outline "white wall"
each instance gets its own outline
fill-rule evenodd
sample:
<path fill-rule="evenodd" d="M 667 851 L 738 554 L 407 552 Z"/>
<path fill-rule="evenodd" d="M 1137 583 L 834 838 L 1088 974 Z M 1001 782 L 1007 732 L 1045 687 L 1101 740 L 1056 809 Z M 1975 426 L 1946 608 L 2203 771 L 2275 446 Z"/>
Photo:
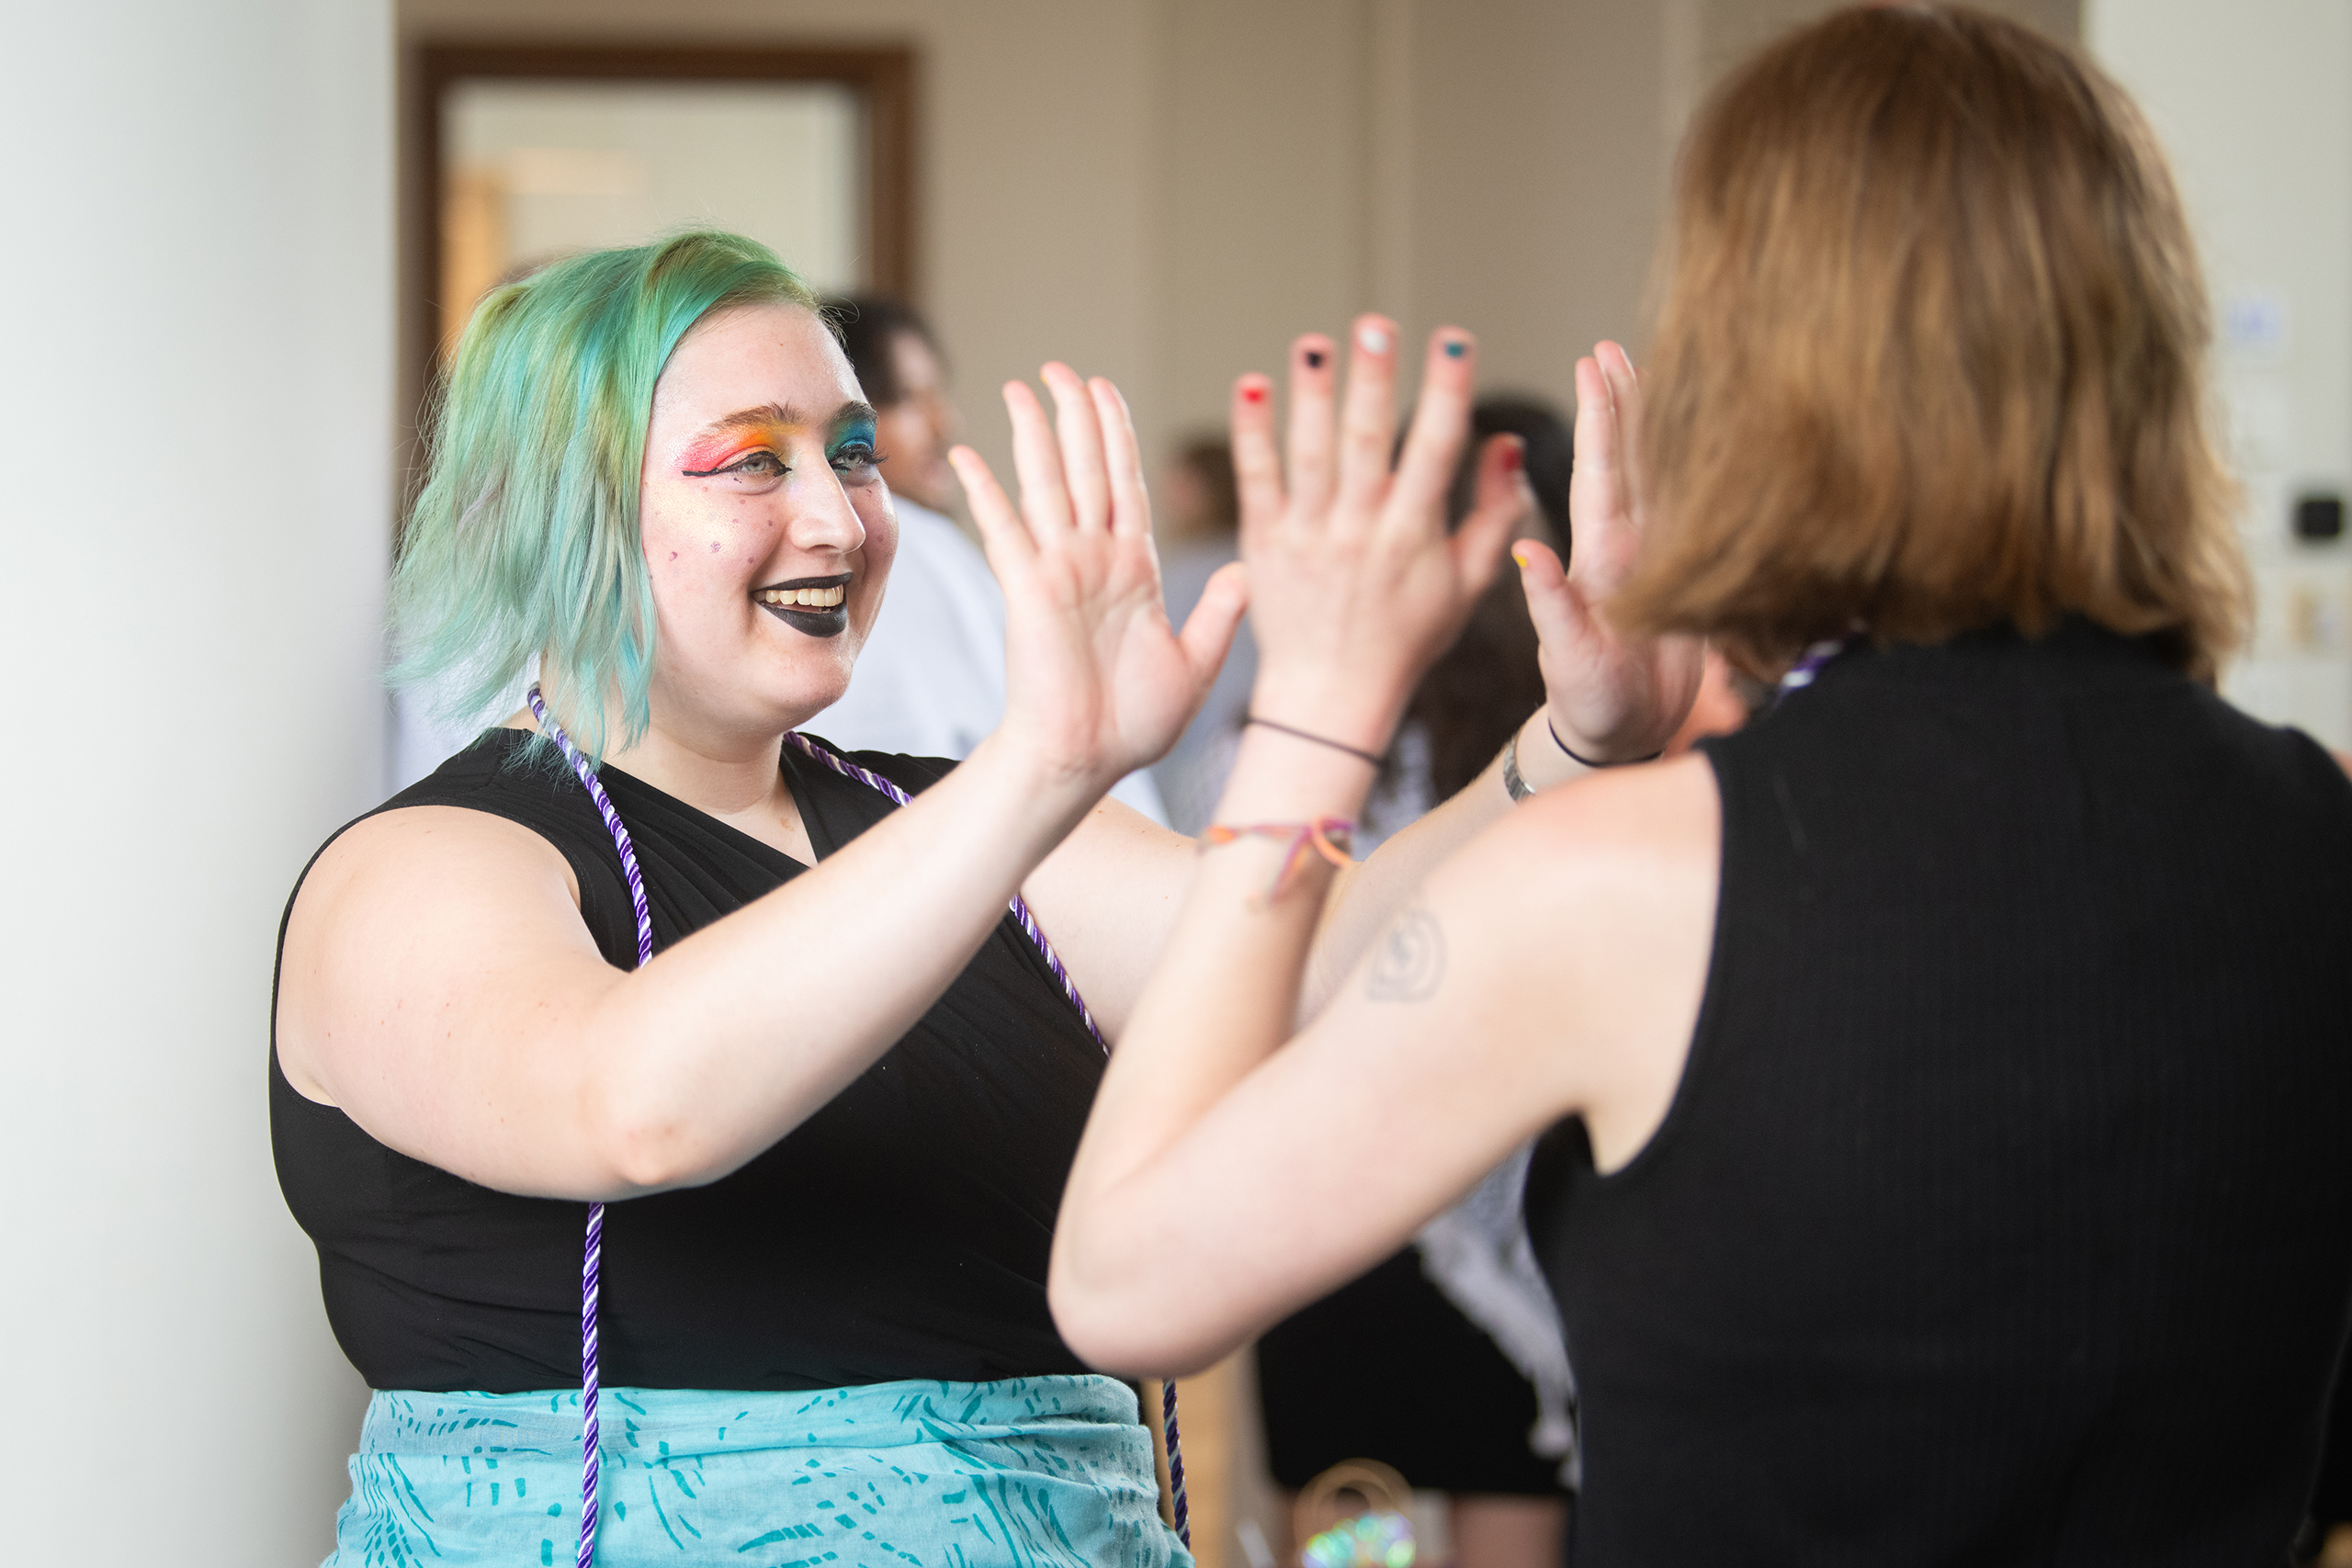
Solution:
<path fill-rule="evenodd" d="M 1 1553 L 13 1564 L 138 1562 L 277 1568 L 322 1557 L 356 1415 L 356 1382 L 326 1334 L 311 1253 L 274 1189 L 265 1111 L 265 1047 L 272 947 L 280 907 L 308 851 L 374 796 L 384 718 L 377 667 L 390 421 L 389 7 L 368 0 L 104 0 L 102 4 L 12 6 L 0 67 L 0 166 L 14 223 L 0 254 L 0 291 L 11 303 L 0 383 L 0 658 L 11 672 L 0 802 L 8 870 L 0 883 L 0 1192 Z"/>
<path fill-rule="evenodd" d="M 2320 489 L 2342 495 L 2352 478 L 2352 6 L 2340 0 L 2239 0 L 2226 7 L 2195 0 L 2088 0 L 2085 39 L 2105 66 L 2135 96 L 2167 150 L 2189 209 L 2222 330 L 2216 376 L 2245 502 L 2241 523 L 2257 583 L 2257 628 L 2253 649 L 2225 674 L 2224 691 L 2259 716 L 2299 725 L 2335 748 L 2352 747 L 2352 545 L 2299 543 L 2289 535 L 2289 512 L 2298 492 Z"/>

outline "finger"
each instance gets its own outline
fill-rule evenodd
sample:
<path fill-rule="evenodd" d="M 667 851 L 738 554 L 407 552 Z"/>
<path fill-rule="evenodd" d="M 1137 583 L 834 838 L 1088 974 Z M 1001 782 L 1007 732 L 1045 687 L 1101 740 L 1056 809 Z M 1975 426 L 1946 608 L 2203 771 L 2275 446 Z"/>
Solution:
<path fill-rule="evenodd" d="M 1395 495 L 1405 502 L 1407 513 L 1433 513 L 1442 525 L 1446 502 L 1468 433 L 1476 367 L 1476 341 L 1465 332 L 1446 327 L 1432 334 L 1428 349 L 1421 388 L 1413 419 L 1397 468 Z"/>
<path fill-rule="evenodd" d="M 1574 434 L 1575 469 L 1577 475 L 1613 476 L 1617 467 L 1617 420 L 1613 391 L 1596 357 L 1589 355 L 1577 360 L 1574 375 L 1577 402 Z"/>
<path fill-rule="evenodd" d="M 1626 527 L 1618 443 L 1619 424 L 1611 387 L 1596 358 L 1589 356 L 1578 361 L 1575 372 L 1577 404 L 1569 502 L 1570 533 L 1575 541 L 1574 568 L 1579 575 L 1590 574 L 1603 558 L 1614 552 L 1617 535 Z"/>
<path fill-rule="evenodd" d="M 1604 340 L 1597 348 L 1595 357 L 1609 385 L 1615 434 L 1613 462 L 1619 476 L 1621 499 L 1629 521 L 1639 523 L 1641 470 L 1633 451 L 1638 438 L 1642 396 L 1638 373 L 1626 351 L 1618 343 Z"/>
<path fill-rule="evenodd" d="M 1480 451 L 1475 483 L 1475 505 L 1450 541 L 1458 579 L 1472 596 L 1483 592 L 1494 579 L 1506 544 L 1535 505 L 1532 491 L 1524 479 L 1524 444 L 1517 435 L 1504 434 L 1488 439 Z"/>
<path fill-rule="evenodd" d="M 1531 619 L 1542 643 L 1547 649 L 1558 649 L 1579 638 L 1584 626 L 1584 604 L 1571 592 L 1565 570 L 1556 553 L 1538 540 L 1521 539 L 1511 544 L 1510 552 L 1518 565 Z"/>
<path fill-rule="evenodd" d="M 1066 365 L 1055 361 L 1042 367 L 1041 376 L 1055 399 L 1057 429 L 1065 481 L 1070 497 L 1074 525 L 1082 529 L 1108 529 L 1111 511 L 1110 481 L 1103 446 L 1103 436 L 1091 395 L 1083 381 Z"/>
<path fill-rule="evenodd" d="M 1248 604 L 1247 569 L 1240 561 L 1228 563 L 1211 575 L 1178 638 L 1194 674 L 1200 695 L 1204 696 L 1227 655 Z"/>
<path fill-rule="evenodd" d="M 1035 545 L 1028 528 L 983 458 L 967 446 L 951 447 L 948 458 L 964 488 L 969 511 L 982 539 L 984 550 L 1000 582 L 1005 581 L 1009 570 L 1017 570 L 1035 556 Z"/>
<path fill-rule="evenodd" d="M 1329 504 L 1335 480 L 1336 444 L 1333 419 L 1333 393 L 1336 381 L 1335 345 L 1328 336 L 1313 333 L 1295 339 L 1291 349 L 1288 447 L 1291 497 L 1304 513 L 1318 515 Z"/>
<path fill-rule="evenodd" d="M 1280 516 L 1285 504 L 1282 468 L 1273 435 L 1270 382 L 1264 376 L 1252 373 L 1236 379 L 1229 418 L 1230 442 L 1236 471 L 1242 539 L 1250 540 Z"/>
<path fill-rule="evenodd" d="M 1357 319 L 1352 330 L 1349 374 L 1341 412 L 1339 491 L 1342 501 L 1367 511 L 1376 508 L 1386 491 L 1389 478 L 1396 326 L 1385 316 L 1368 315 Z"/>
<path fill-rule="evenodd" d="M 1073 518 L 1058 445 L 1035 391 L 1023 381 L 1006 382 L 1003 396 L 1012 424 L 1015 468 L 1021 483 L 1021 510 L 1035 540 L 1039 543 L 1072 529 Z"/>
<path fill-rule="evenodd" d="M 1117 387 L 1106 378 L 1091 378 L 1086 385 L 1102 434 L 1103 454 L 1110 484 L 1112 532 L 1118 535 L 1150 536 L 1152 525 L 1148 491 L 1130 411 Z"/>

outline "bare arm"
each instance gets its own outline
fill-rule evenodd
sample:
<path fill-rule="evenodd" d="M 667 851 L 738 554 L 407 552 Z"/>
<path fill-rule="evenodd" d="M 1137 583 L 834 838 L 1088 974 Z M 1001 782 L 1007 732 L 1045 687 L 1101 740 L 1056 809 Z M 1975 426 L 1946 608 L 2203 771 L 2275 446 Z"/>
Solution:
<path fill-rule="evenodd" d="M 1321 867 L 1288 897 L 1267 896 L 1280 846 L 1249 840 L 1202 856 L 1178 920 L 1099 1098 L 1065 1196 L 1050 1287 L 1057 1320 L 1075 1348 L 1100 1365 L 1169 1370 L 1204 1363 L 1250 1331 L 1376 1260 L 1531 1134 L 1569 1111 L 1585 1111 L 1606 1158 L 1645 1139 L 1670 1096 L 1697 1005 L 1714 890 L 1713 776 L 1692 760 L 1589 779 L 1517 809 L 1427 875 L 1425 889 L 1368 941 L 1362 927 L 1329 942 L 1362 952 L 1326 1010 L 1296 1030 Z M 1432 558 L 1459 546 L 1412 502 L 1421 419 L 1393 477 L 1358 412 L 1383 367 L 1360 354 L 1350 376 L 1348 454 L 1334 502 L 1294 413 L 1291 495 L 1260 497 L 1283 523 L 1251 538 L 1245 463 L 1245 537 L 1261 655 L 1260 701 L 1328 716 L 1323 733 L 1368 750 L 1383 742 L 1419 668 L 1367 658 L 1355 637 L 1422 624 L 1407 555 Z M 1635 504 L 1620 460 L 1635 387 L 1621 350 L 1578 364 L 1579 581 L 1564 582 L 1550 552 L 1526 546 L 1521 560 L 1546 649 L 1547 722 L 1602 762 L 1650 754 L 1679 724 L 1698 678 L 1696 646 L 1619 640 L 1593 611 L 1633 555 Z M 1256 732 L 1246 738 L 1220 816 L 1231 821 L 1352 816 L 1370 779 L 1345 753 Z M 1495 810 L 1490 796 L 1447 807 L 1423 840 L 1433 860 Z M 1237 414 L 1237 449 L 1272 469 L 1271 432 Z M 1423 415 L 1447 369 L 1432 360 L 1424 378 Z M 1564 768 L 1566 756 L 1521 745 L 1526 761 Z M 1425 866 L 1405 859 L 1394 880 L 1412 881 Z"/>
<path fill-rule="evenodd" d="M 455 807 L 415 808 L 370 819 L 340 839 L 306 879 L 288 927 L 279 1017 L 280 1054 L 296 1086 L 339 1105 L 375 1137 L 415 1157 L 498 1190 L 572 1198 L 614 1198 L 707 1180 L 741 1166 L 831 1098 L 915 1021 L 978 948 L 1023 874 L 1084 806 L 1085 784 L 983 750 L 964 767 L 807 874 L 671 948 L 634 974 L 606 964 L 581 922 L 566 862 L 548 842 L 510 821 Z"/>
<path fill-rule="evenodd" d="M 1670 1104 L 1704 984 L 1714 889 L 1715 834 L 1712 773 L 1695 758 L 1634 774 L 1596 778 L 1525 806 L 1442 866 L 1385 928 L 1315 1022 L 1289 1035 L 1283 1003 L 1312 918 L 1309 899 L 1260 902 L 1275 849 L 1242 845 L 1204 859 L 1174 942 L 1110 1068 L 1065 1199 L 1055 1250 L 1051 1302 L 1063 1334 L 1091 1363 L 1132 1375 L 1178 1373 L 1202 1366 L 1388 1255 L 1520 1144 L 1569 1112 L 1586 1114 L 1604 1169 L 1636 1152 Z M 1235 787 L 1243 798 L 1297 797 L 1289 770 L 1261 757 Z"/>
<path fill-rule="evenodd" d="M 1600 739 L 1588 756 L 1638 755 L 1655 748 L 1657 716 L 1687 713 L 1702 667 L 1696 644 L 1632 644 L 1613 637 L 1592 613 L 1631 567 L 1638 538 L 1638 500 L 1623 454 L 1636 388 L 1631 362 L 1611 344 L 1577 367 L 1577 460 L 1570 498 L 1578 548 L 1572 576 L 1545 546 L 1519 546 L 1521 577 L 1539 637 L 1548 703 L 1519 729 L 1518 761 L 1528 786 L 1544 792 L 1590 772 L 1560 750 L 1553 731 Z M 1025 887 L 1111 1037 L 1117 1039 L 1168 940 L 1193 870 L 1193 844 L 1109 803 L 1090 816 Z M 1301 1024 L 1316 1018 L 1376 934 L 1434 868 L 1511 809 L 1498 760 L 1460 793 L 1330 882 L 1306 963 L 1295 1016 Z M 1291 425 L 1296 498 L 1313 505 L 1363 502 L 1370 481 L 1338 482 L 1329 376 L 1301 365 Z M 1268 410 L 1241 397 L 1234 409 L 1236 457 L 1252 469 L 1243 497 L 1261 547 L 1281 538 L 1282 480 Z M 1343 660 L 1341 691 L 1261 692 L 1261 701 L 1291 702 L 1323 724 L 1326 709 L 1343 715 L 1365 688 L 1364 670 Z M 1467 415 L 1468 361 L 1443 360 L 1445 373 L 1425 386 L 1447 400 L 1430 405 L 1430 429 Z M 1491 450 L 1485 454 L 1487 518 L 1525 502 Z M 1358 461 L 1385 474 L 1386 435 L 1375 444 L 1358 435 Z M 1442 527 L 1443 496 L 1420 494 L 1424 529 Z M 1301 338 L 1298 351 L 1329 354 L 1328 339 Z M 1366 734 L 1385 737 L 1394 718 L 1367 721 Z"/>
<path fill-rule="evenodd" d="M 296 1089 L 336 1103 L 385 1144 L 501 1190 L 573 1198 L 612 1198 L 718 1179 L 776 1141 L 866 1067 L 934 1000 L 984 938 L 1017 886 L 1114 779 L 1166 748 L 1214 674 L 1240 609 L 1238 588 L 1207 596 L 1181 637 L 1167 625 L 1138 484 L 1112 483 L 1097 464 L 1066 469 L 1037 400 L 1018 383 L 1008 389 L 1023 489 L 1017 513 L 968 450 L 956 453 L 967 482 L 994 500 L 981 517 L 992 564 L 1008 589 L 1010 700 L 1005 726 L 951 776 L 803 875 L 627 974 L 606 966 L 587 939 L 566 864 L 551 847 L 514 825 L 455 808 L 393 812 L 356 828 L 320 860 L 292 911 L 278 1013 L 279 1057 Z M 1065 431 L 1109 421 L 1130 451 L 1134 439 L 1115 391 L 1048 366 Z"/>

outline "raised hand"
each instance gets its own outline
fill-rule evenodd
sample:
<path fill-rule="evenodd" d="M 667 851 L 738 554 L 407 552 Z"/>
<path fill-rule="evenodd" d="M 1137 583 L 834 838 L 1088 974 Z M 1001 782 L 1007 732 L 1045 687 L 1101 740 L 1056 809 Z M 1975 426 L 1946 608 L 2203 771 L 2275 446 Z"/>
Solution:
<path fill-rule="evenodd" d="M 1057 430 L 1026 383 L 1009 382 L 1003 393 L 1012 425 L 1022 503 L 1015 509 L 979 455 L 964 446 L 949 453 L 1007 602 L 1008 731 L 1069 775 L 1106 784 L 1166 752 L 1196 710 L 1230 646 L 1246 598 L 1238 567 L 1214 576 L 1181 635 L 1172 630 L 1164 607 L 1139 451 L 1128 409 L 1114 385 L 1101 377 L 1084 382 L 1067 366 L 1052 362 L 1040 372 L 1056 400 Z"/>
<path fill-rule="evenodd" d="M 1335 344 L 1321 334 L 1304 335 L 1292 345 L 1287 463 L 1276 448 L 1269 378 L 1249 375 L 1237 381 L 1230 420 L 1241 507 L 1240 550 L 1249 570 L 1252 621 L 1261 657 L 1253 712 L 1374 753 L 1385 750 L 1419 676 L 1449 645 L 1498 566 L 1501 546 L 1531 501 L 1515 437 L 1495 437 L 1480 454 L 1474 510 L 1455 533 L 1447 531 L 1447 495 L 1468 430 L 1476 348 L 1468 333 L 1448 327 L 1430 339 L 1418 407 L 1399 461 L 1390 464 L 1397 328 L 1388 319 L 1368 314 L 1354 322 L 1345 400 L 1335 412 Z"/>
<path fill-rule="evenodd" d="M 1633 569 L 1644 522 L 1639 471 L 1631 449 L 1639 412 L 1639 383 L 1623 346 L 1605 341 L 1576 366 L 1575 465 L 1570 495 L 1574 565 L 1565 572 L 1555 551 L 1533 540 L 1515 545 L 1532 618 L 1538 631 L 1551 726 L 1572 750 L 1591 761 L 1612 762 L 1641 759 L 1657 752 L 1679 728 L 1697 693 L 1703 664 L 1703 644 L 1694 637 L 1630 639 L 1620 636 L 1599 611 Z"/>

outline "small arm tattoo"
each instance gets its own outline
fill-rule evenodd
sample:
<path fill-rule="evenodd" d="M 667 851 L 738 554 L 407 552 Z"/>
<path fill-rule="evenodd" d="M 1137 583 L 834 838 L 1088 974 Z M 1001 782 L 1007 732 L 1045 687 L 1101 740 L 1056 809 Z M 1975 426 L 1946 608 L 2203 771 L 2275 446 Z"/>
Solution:
<path fill-rule="evenodd" d="M 1446 949 L 1443 933 L 1434 915 L 1418 901 L 1407 908 L 1381 938 L 1369 964 L 1365 988 L 1366 999 L 1374 1002 L 1419 1002 L 1433 996 L 1446 976 Z"/>

